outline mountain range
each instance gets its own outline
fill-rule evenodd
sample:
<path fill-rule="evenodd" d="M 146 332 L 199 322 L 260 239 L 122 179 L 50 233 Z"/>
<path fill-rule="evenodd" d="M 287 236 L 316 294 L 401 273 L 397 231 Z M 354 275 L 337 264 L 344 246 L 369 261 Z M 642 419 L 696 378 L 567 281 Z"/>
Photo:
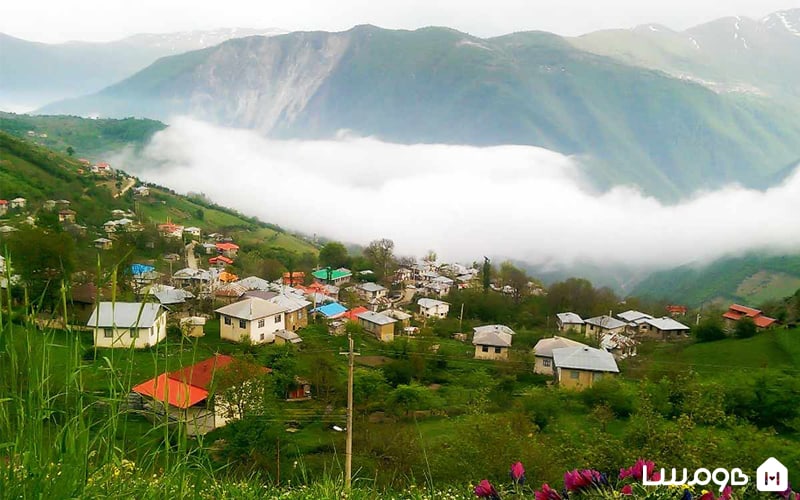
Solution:
<path fill-rule="evenodd" d="M 278 29 L 253 29 L 231 28 L 217 30 L 180 32 L 164 34 L 140 34 L 109 42 L 70 42 L 58 44 L 48 44 L 28 41 L 0 33 L 0 67 L 2 74 L 0 81 L 0 109 L 7 111 L 28 111 L 52 101 L 94 92 L 125 78 L 142 69 L 161 57 L 183 53 L 216 45 L 232 38 L 257 35 L 269 36 L 286 32 Z"/>
<path fill-rule="evenodd" d="M 743 18 L 722 19 L 678 33 L 656 25 L 565 38 L 542 32 L 525 32 L 484 39 L 446 28 L 426 28 L 413 31 L 387 30 L 364 24 L 344 32 L 296 32 L 276 36 L 235 38 L 211 47 L 159 59 L 145 69 L 94 94 L 53 103 L 40 109 L 42 113 L 154 118 L 168 122 L 174 115 L 187 115 L 226 126 L 249 128 L 278 138 L 331 138 L 343 131 L 403 143 L 440 143 L 480 145 L 519 144 L 539 146 L 577 157 L 597 187 L 604 188 L 621 183 L 634 184 L 661 200 L 674 201 L 700 189 L 711 189 L 734 181 L 759 189 L 775 183 L 800 160 L 800 102 L 797 97 L 800 80 L 799 10 L 777 13 L 759 21 Z"/>

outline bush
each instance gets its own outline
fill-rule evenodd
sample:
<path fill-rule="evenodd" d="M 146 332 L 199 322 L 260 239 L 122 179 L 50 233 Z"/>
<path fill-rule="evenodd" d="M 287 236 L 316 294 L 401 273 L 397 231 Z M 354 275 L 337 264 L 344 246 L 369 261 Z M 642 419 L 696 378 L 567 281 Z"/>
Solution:
<path fill-rule="evenodd" d="M 715 318 L 709 318 L 700 323 L 694 330 L 694 335 L 698 342 L 708 342 L 720 340 L 726 338 L 726 335 L 719 321 Z"/>
<path fill-rule="evenodd" d="M 746 317 L 737 321 L 734 331 L 735 337 L 742 339 L 746 338 L 750 338 L 756 335 L 757 331 L 756 326 L 754 322 L 751 318 Z"/>

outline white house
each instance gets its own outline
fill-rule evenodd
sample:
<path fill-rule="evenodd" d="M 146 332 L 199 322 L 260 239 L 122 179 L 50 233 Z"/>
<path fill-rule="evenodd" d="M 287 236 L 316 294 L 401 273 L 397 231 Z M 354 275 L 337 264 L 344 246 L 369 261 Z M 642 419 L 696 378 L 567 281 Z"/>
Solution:
<path fill-rule="evenodd" d="M 564 337 L 555 336 L 551 338 L 544 338 L 539 340 L 534 347 L 534 358 L 535 356 L 534 373 L 540 374 L 554 375 L 553 358 L 553 350 L 556 349 L 570 347 L 585 347 L 585 345 Z"/>
<path fill-rule="evenodd" d="M 201 230 L 199 227 L 195 227 L 191 226 L 193 227 L 188 227 L 184 228 L 184 233 L 186 233 L 194 237 L 200 238 L 201 234 Z"/>
<path fill-rule="evenodd" d="M 388 292 L 388 289 L 379 284 L 370 282 L 360 284 L 356 287 L 358 294 L 366 300 L 371 302 L 377 300 L 386 296 Z"/>
<path fill-rule="evenodd" d="M 609 316 L 605 315 L 591 318 L 585 320 L 585 325 L 584 334 L 588 337 L 593 337 L 599 340 L 604 335 L 608 333 L 624 333 L 627 326 L 626 322 L 617 319 Z"/>
<path fill-rule="evenodd" d="M 14 209 L 17 208 L 25 208 L 27 201 L 25 198 L 17 197 L 19 198 L 12 199 L 10 202 L 10 208 Z"/>
<path fill-rule="evenodd" d="M 166 338 L 167 311 L 159 304 L 149 303 L 109 302 L 100 302 L 87 322 L 87 326 L 93 329 L 94 343 L 95 347 L 122 348 L 144 348 L 152 346 Z"/>
<path fill-rule="evenodd" d="M 446 317 L 449 311 L 450 304 L 446 302 L 434 299 L 426 298 L 422 298 L 417 301 L 421 315 L 426 318 L 438 318 L 442 319 Z"/>
<path fill-rule="evenodd" d="M 655 318 L 645 319 L 640 331 L 647 335 L 663 339 L 678 338 L 681 336 L 687 336 L 690 332 L 690 327 L 679 322 L 667 316 L 660 318 Z"/>
<path fill-rule="evenodd" d="M 475 352 L 474 357 L 477 359 L 504 360 L 508 358 L 508 352 L 511 345 L 513 336 L 515 333 L 512 329 L 504 325 L 487 325 L 473 328 L 473 340 L 472 342 L 475 347 Z"/>
<path fill-rule="evenodd" d="M 273 343 L 275 332 L 286 329 L 285 318 L 286 307 L 259 298 L 251 297 L 225 306 L 215 310 L 220 315 L 220 338 L 239 342 L 246 337 L 253 343 Z"/>
<path fill-rule="evenodd" d="M 584 320 L 577 314 L 572 312 L 556 313 L 556 323 L 559 332 L 564 332 L 572 330 L 578 333 L 582 333 L 584 326 Z"/>

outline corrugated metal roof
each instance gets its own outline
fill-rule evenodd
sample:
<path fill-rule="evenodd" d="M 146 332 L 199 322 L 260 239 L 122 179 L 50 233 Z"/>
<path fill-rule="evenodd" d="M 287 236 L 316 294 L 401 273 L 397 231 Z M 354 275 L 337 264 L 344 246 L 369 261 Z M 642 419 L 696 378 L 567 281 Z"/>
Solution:
<path fill-rule="evenodd" d="M 627 322 L 632 322 L 643 319 L 650 319 L 654 316 L 638 311 L 634 310 L 629 310 L 618 314 L 617 313 L 617 317 Z"/>
<path fill-rule="evenodd" d="M 615 318 L 608 316 L 604 315 L 600 316 L 591 318 L 584 320 L 585 323 L 607 329 L 613 329 L 622 328 L 628 324 Z"/>
<path fill-rule="evenodd" d="M 158 316 L 163 310 L 160 304 L 150 303 L 113 302 L 100 302 L 93 312 L 87 324 L 90 327 L 114 327 L 129 328 L 133 327 L 140 328 L 150 328 L 155 322 Z"/>
<path fill-rule="evenodd" d="M 292 312 L 308 307 L 312 303 L 304 299 L 299 299 L 295 297 L 286 295 L 276 295 L 276 296 L 268 300 L 273 303 L 277 305 L 286 308 L 287 312 Z"/>
<path fill-rule="evenodd" d="M 388 289 L 379 284 L 370 282 L 366 282 L 359 285 L 357 287 L 367 292 L 378 292 L 383 291 Z"/>
<path fill-rule="evenodd" d="M 557 348 L 552 351 L 553 361 L 554 365 L 559 368 L 618 373 L 619 370 L 612 354 L 606 351 L 586 346 L 582 347 L 575 347 Z"/>
<path fill-rule="evenodd" d="M 497 347 L 510 347 L 512 342 L 512 335 L 502 330 L 489 330 L 477 331 L 476 327 L 472 343 L 475 345 L 483 345 Z"/>
<path fill-rule="evenodd" d="M 240 319 L 250 320 L 259 319 L 279 314 L 285 312 L 286 308 L 275 304 L 269 301 L 253 297 L 251 297 L 214 310 L 219 314 L 234 317 Z"/>
<path fill-rule="evenodd" d="M 417 304 L 421 307 L 428 308 L 432 308 L 443 305 L 449 306 L 450 304 L 446 302 L 434 299 L 426 298 L 422 298 L 417 301 Z"/>
<path fill-rule="evenodd" d="M 644 322 L 651 325 L 660 330 L 667 331 L 689 331 L 690 327 L 683 324 L 671 318 L 667 317 L 663 317 L 661 318 L 645 319 Z"/>
<path fill-rule="evenodd" d="M 342 316 L 347 310 L 347 308 L 340 304 L 335 302 L 316 308 L 318 309 L 313 310 L 322 314 L 329 319 L 333 319 Z"/>
<path fill-rule="evenodd" d="M 561 324 L 583 324 L 584 322 L 582 318 L 578 314 L 571 312 L 566 312 L 564 313 L 557 313 L 556 315 Z"/>
<path fill-rule="evenodd" d="M 554 349 L 570 347 L 584 347 L 585 345 L 581 343 L 564 337 L 555 336 L 551 338 L 544 338 L 539 340 L 534 347 L 534 352 L 535 356 L 552 358 L 552 352 Z"/>
<path fill-rule="evenodd" d="M 374 324 L 383 325 L 395 323 L 397 320 L 388 316 L 378 313 L 371 311 L 367 311 L 359 314 L 356 316 L 359 318 Z"/>
<path fill-rule="evenodd" d="M 268 281 L 256 276 L 250 276 L 235 282 L 247 290 L 260 290 L 265 291 L 270 289 L 270 284 Z"/>
<path fill-rule="evenodd" d="M 514 335 L 515 333 L 512 329 L 504 325 L 494 324 L 496 325 L 489 325 L 474 327 L 473 330 L 475 335 L 480 333 L 497 332 L 504 333 L 510 335 Z"/>

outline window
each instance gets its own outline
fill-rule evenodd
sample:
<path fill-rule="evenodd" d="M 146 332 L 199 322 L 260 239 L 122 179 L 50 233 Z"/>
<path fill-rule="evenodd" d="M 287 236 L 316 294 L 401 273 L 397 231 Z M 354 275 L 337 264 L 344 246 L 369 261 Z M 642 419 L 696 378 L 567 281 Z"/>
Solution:
<path fill-rule="evenodd" d="M 580 376 L 580 372 L 575 370 L 570 370 L 570 378 L 574 380 L 578 380 Z"/>
<path fill-rule="evenodd" d="M 499 347 L 495 347 L 495 352 L 496 354 L 500 354 L 501 352 L 501 348 Z"/>
<path fill-rule="evenodd" d="M 603 377 L 603 373 L 598 372 L 594 372 L 593 375 L 593 381 L 597 381 L 602 379 Z"/>
<path fill-rule="evenodd" d="M 262 333 L 260 335 L 260 339 L 262 342 L 265 338 L 265 335 L 266 334 Z"/>
<path fill-rule="evenodd" d="M 482 352 L 488 353 L 489 351 L 489 347 L 487 346 L 482 346 Z"/>
<path fill-rule="evenodd" d="M 134 339 L 139 337 L 139 329 L 135 328 L 131 328 L 129 331 L 130 338 Z"/>
<path fill-rule="evenodd" d="M 551 360 L 549 359 L 543 359 L 543 366 L 546 367 L 550 367 L 551 365 Z"/>
<path fill-rule="evenodd" d="M 113 329 L 111 328 L 103 328 L 104 338 L 112 338 L 113 336 Z"/>
<path fill-rule="evenodd" d="M 275 323 L 280 323 L 282 319 L 282 315 L 280 314 L 279 314 L 275 316 Z"/>
<path fill-rule="evenodd" d="M 224 316 L 224 324 L 230 326 L 232 323 L 231 318 L 228 316 Z"/>
<path fill-rule="evenodd" d="M 247 325 L 247 324 L 246 320 L 241 320 L 240 318 L 239 323 L 239 328 L 244 329 L 246 329 Z"/>
<path fill-rule="evenodd" d="M 265 321 L 264 319 L 260 319 L 258 322 L 258 328 L 263 328 L 265 325 Z M 262 335 L 263 337 L 263 334 Z"/>

